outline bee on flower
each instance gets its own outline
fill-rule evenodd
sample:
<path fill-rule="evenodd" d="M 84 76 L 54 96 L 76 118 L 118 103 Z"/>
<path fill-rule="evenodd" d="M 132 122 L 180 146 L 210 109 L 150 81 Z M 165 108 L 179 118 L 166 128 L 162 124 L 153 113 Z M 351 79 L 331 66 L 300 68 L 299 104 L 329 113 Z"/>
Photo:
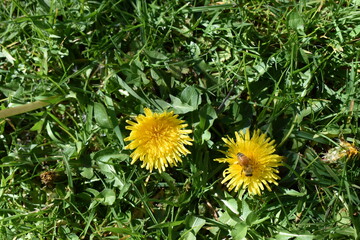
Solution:
<path fill-rule="evenodd" d="M 227 186 L 230 191 L 234 189 L 236 192 L 240 189 L 247 189 L 250 195 L 261 195 L 265 185 L 267 190 L 271 191 L 270 183 L 271 184 L 279 185 L 276 180 L 280 179 L 277 168 L 282 165 L 283 157 L 276 154 L 274 154 L 275 150 L 274 141 L 269 138 L 264 134 L 261 134 L 260 130 L 255 130 L 251 137 L 249 128 L 245 133 L 241 132 L 235 132 L 235 139 L 228 137 L 223 139 L 228 149 L 227 151 L 221 151 L 227 157 L 215 159 L 216 161 L 230 164 L 223 174 L 225 177 L 222 182 L 223 183 L 227 182 Z"/>

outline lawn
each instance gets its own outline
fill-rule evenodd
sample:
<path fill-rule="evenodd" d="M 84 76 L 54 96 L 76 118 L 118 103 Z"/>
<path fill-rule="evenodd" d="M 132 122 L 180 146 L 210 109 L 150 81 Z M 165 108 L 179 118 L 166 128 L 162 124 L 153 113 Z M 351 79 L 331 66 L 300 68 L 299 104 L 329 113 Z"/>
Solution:
<path fill-rule="evenodd" d="M 168 239 L 172 240 L 213 239 L 300 239 L 360 239 L 360 154 L 357 147 L 360 143 L 359 119 L 360 109 L 360 0 L 331 0 L 205 1 L 168 0 L 164 1 L 127 0 L 2 0 L 0 7 L 0 239 Z"/>

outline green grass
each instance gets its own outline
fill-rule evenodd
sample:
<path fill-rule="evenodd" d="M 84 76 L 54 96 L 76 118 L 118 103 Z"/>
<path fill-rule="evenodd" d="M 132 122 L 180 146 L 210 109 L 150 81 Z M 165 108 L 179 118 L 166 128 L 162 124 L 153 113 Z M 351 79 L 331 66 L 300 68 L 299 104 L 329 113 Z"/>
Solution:
<path fill-rule="evenodd" d="M 11 0 L 0 2 L 0 110 L 30 103 L 16 116 L 13 109 L 0 119 L 0 239 L 280 239 L 360 239 L 360 183 L 359 160 L 344 161 L 331 165 L 321 162 L 322 155 L 338 144 L 337 137 L 359 145 L 360 81 L 359 75 L 360 41 L 360 4 L 359 0 L 319 1 L 230 1 L 221 5 L 209 1 L 81 0 Z M 262 196 L 250 196 L 245 192 L 230 192 L 220 183 L 226 166 L 212 160 L 223 155 L 218 150 L 223 148 L 222 137 L 249 127 L 261 130 L 276 141 L 278 154 L 287 158 L 280 172 L 281 179 L 271 192 L 265 191 Z M 183 163 L 160 174 L 142 169 L 139 163 L 132 165 L 124 139 L 128 134 L 125 121 L 142 112 L 145 106 L 157 111 L 173 110 L 192 127 L 194 143 Z M 53 178 L 47 185 L 40 180 L 44 173 Z"/>

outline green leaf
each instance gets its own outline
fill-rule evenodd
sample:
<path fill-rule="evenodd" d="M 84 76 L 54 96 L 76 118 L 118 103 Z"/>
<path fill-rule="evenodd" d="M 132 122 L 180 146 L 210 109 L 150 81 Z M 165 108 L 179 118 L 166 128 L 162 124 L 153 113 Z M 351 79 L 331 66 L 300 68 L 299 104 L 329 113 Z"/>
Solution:
<path fill-rule="evenodd" d="M 106 205 L 113 205 L 114 201 L 115 203 L 116 197 L 115 192 L 111 189 L 105 189 L 101 192 L 101 196 L 103 197 L 103 203 Z"/>
<path fill-rule="evenodd" d="M 47 133 L 51 139 L 52 140 L 55 142 L 61 142 L 58 137 L 59 136 L 55 136 L 57 135 L 56 132 L 53 131 L 52 125 L 48 122 L 47 121 L 46 127 Z"/>
<path fill-rule="evenodd" d="M 354 38 L 360 34 L 360 25 L 357 26 L 353 29 L 351 31 L 349 35 L 353 38 Z"/>
<path fill-rule="evenodd" d="M 113 182 L 113 186 L 115 187 L 124 188 L 124 187 L 128 189 L 129 185 L 123 175 L 118 174 L 116 170 L 115 169 L 115 164 L 117 164 L 122 161 L 126 159 L 128 159 L 128 155 L 119 153 L 115 150 L 111 149 L 105 149 L 100 151 L 99 151 L 92 155 L 92 159 L 94 159 L 98 168 L 102 174 L 106 175 L 106 181 L 109 182 Z M 117 161 L 117 163 L 113 163 L 113 159 Z"/>
<path fill-rule="evenodd" d="M 118 84 L 123 88 L 133 97 L 140 101 L 141 103 L 146 105 L 147 104 L 146 100 L 137 94 L 126 82 L 119 77 L 116 73 L 112 72 L 113 76 L 117 81 Z"/>
<path fill-rule="evenodd" d="M 2 48 L 2 56 L 0 55 L 1 58 L 3 55 L 7 60 L 9 62 L 12 64 L 14 64 L 14 62 L 16 59 L 12 57 L 10 53 L 4 48 Z"/>
<path fill-rule="evenodd" d="M 33 125 L 30 129 L 30 131 L 36 131 L 40 132 L 42 129 L 45 122 L 45 119 L 44 118 L 40 120 Z"/>
<path fill-rule="evenodd" d="M 302 234 L 292 233 L 284 231 L 281 231 L 274 237 L 278 240 L 286 240 L 290 239 L 303 240 L 310 240 L 315 239 L 315 236 L 310 234 Z"/>
<path fill-rule="evenodd" d="M 181 220 L 179 221 L 167 222 L 154 225 L 150 226 L 149 229 L 150 229 L 159 228 L 157 229 L 166 228 L 173 227 L 183 224 L 185 220 Z"/>
<path fill-rule="evenodd" d="M 302 197 L 306 195 L 307 194 L 303 192 L 299 192 L 295 190 L 291 189 L 285 189 L 285 193 L 283 194 L 296 197 Z"/>
<path fill-rule="evenodd" d="M 201 129 L 206 130 L 210 128 L 213 124 L 215 120 L 216 118 L 217 120 L 217 116 L 216 112 L 212 106 L 208 104 L 206 104 L 201 108 L 199 112 L 200 122 L 199 126 Z"/>
<path fill-rule="evenodd" d="M 109 119 L 112 123 L 112 126 L 116 126 L 112 130 L 118 138 L 120 143 L 123 148 L 124 146 L 123 136 L 122 134 L 119 125 L 117 124 L 117 120 L 115 112 L 114 102 L 113 101 L 110 97 L 106 96 L 105 98 L 105 102 L 108 107 L 107 111 L 109 115 Z"/>
<path fill-rule="evenodd" d="M 99 194 L 101 193 L 96 190 L 92 188 L 87 188 L 85 191 L 93 195 L 93 197 L 97 197 L 99 195 L 101 195 Z"/>
<path fill-rule="evenodd" d="M 182 102 L 186 103 L 192 107 L 193 109 L 197 109 L 198 107 L 201 103 L 201 95 L 198 89 L 197 89 L 193 86 L 187 86 L 182 92 L 180 96 L 180 98 L 182 101 Z"/>
<path fill-rule="evenodd" d="M 168 59 L 168 57 L 161 53 L 157 51 L 145 50 L 145 52 L 148 57 L 154 61 L 160 60 L 164 60 Z"/>
<path fill-rule="evenodd" d="M 212 126 L 217 116 L 216 112 L 211 105 L 207 104 L 206 103 L 199 111 L 199 122 L 195 125 L 195 129 L 194 134 L 196 141 L 198 141 L 202 143 L 211 139 L 211 132 L 207 130 Z"/>
<path fill-rule="evenodd" d="M 105 107 L 103 104 L 95 102 L 94 105 L 94 116 L 95 120 L 99 126 L 103 128 L 107 128 L 109 129 L 113 128 L 112 122 L 111 121 L 108 115 Z"/>
<path fill-rule="evenodd" d="M 117 150 L 109 148 L 108 148 L 101 150 L 93 154 L 93 159 L 97 162 L 101 162 L 105 163 L 111 160 L 111 159 L 115 159 L 118 161 L 123 161 L 128 158 L 128 156 L 127 154 L 119 153 Z"/>
<path fill-rule="evenodd" d="M 181 235 L 180 239 L 183 240 L 196 240 L 197 238 L 196 236 L 199 230 L 205 225 L 206 221 L 203 219 L 192 215 L 188 215 L 185 220 L 186 229 L 184 233 Z"/>
<path fill-rule="evenodd" d="M 34 102 L 33 102 L 19 106 L 14 107 L 1 110 L 0 111 L 0 119 L 3 118 L 5 118 L 16 115 L 32 111 L 46 106 L 50 104 L 49 103 L 42 101 L 36 101 Z"/>
<path fill-rule="evenodd" d="M 225 192 L 225 198 L 220 199 L 220 200 L 225 206 L 232 214 L 239 215 L 238 205 L 236 200 L 229 194 Z"/>
<path fill-rule="evenodd" d="M 234 5 L 232 4 L 221 4 L 217 5 L 202 6 L 194 7 L 188 7 L 183 9 L 182 11 L 186 13 L 189 12 L 201 12 L 216 11 L 220 11 L 224 9 L 230 9 L 234 7 Z"/>
<path fill-rule="evenodd" d="M 258 220 L 258 217 L 256 213 L 252 211 L 252 212 L 249 213 L 246 218 L 246 223 L 248 226 L 252 226 L 254 222 Z"/>
<path fill-rule="evenodd" d="M 234 220 L 234 219 L 232 215 L 234 214 L 231 214 L 230 216 L 229 212 L 225 212 L 221 214 L 220 215 L 220 216 L 218 220 L 218 221 L 224 225 L 229 226 L 234 226 L 239 222 L 238 220 L 240 219 Z"/>
<path fill-rule="evenodd" d="M 248 228 L 246 224 L 243 222 L 239 222 L 241 223 L 237 223 L 231 231 L 231 237 L 234 239 L 240 240 L 245 239 L 247 232 Z"/>
<path fill-rule="evenodd" d="M 188 104 L 183 102 L 178 98 L 174 96 L 170 95 L 170 98 L 172 102 L 172 107 L 175 114 L 183 114 L 194 111 L 196 108 Z"/>
<path fill-rule="evenodd" d="M 113 227 L 106 227 L 101 230 L 104 232 L 110 232 L 120 234 L 124 234 L 129 235 L 134 237 L 138 237 L 142 239 L 144 238 L 144 236 L 136 232 L 133 232 L 131 229 L 127 228 L 123 227 L 125 228 Z"/>
<path fill-rule="evenodd" d="M 158 105 L 162 108 L 160 109 L 166 110 L 170 108 L 171 108 L 171 104 L 161 99 L 156 99 L 155 101 L 157 105 Z"/>
<path fill-rule="evenodd" d="M 298 34 L 303 35 L 305 35 L 304 28 L 304 21 L 302 17 L 297 11 L 294 11 L 290 13 L 288 17 L 288 26 L 292 29 L 298 32 Z"/>
<path fill-rule="evenodd" d="M 82 176 L 88 179 L 91 179 L 94 175 L 93 168 L 83 168 L 81 174 L 80 172 L 81 176 Z"/>

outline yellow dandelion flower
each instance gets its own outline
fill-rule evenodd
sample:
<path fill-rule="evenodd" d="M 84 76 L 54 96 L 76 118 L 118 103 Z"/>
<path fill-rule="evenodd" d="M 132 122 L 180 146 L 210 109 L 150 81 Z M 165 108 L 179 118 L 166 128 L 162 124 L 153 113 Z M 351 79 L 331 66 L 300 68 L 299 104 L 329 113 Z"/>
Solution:
<path fill-rule="evenodd" d="M 190 153 L 185 147 L 184 145 L 192 145 L 192 139 L 188 136 L 193 130 L 182 129 L 188 126 L 188 124 L 184 124 L 184 120 L 180 120 L 173 112 L 153 113 L 149 108 L 144 108 L 145 115 L 140 114 L 135 118 L 136 122 L 130 121 L 126 122 L 131 126 L 126 126 L 126 129 L 131 130 L 130 135 L 124 140 L 132 142 L 125 147 L 125 149 L 135 150 L 129 155 L 132 159 L 131 165 L 133 164 L 138 160 L 143 162 L 141 167 L 146 167 L 150 172 L 154 169 L 156 169 L 160 172 L 165 171 L 165 168 L 169 166 L 176 166 L 178 162 L 181 162 L 181 155 L 186 155 Z"/>
<path fill-rule="evenodd" d="M 228 151 L 222 151 L 226 156 L 226 158 L 221 158 L 215 159 L 215 161 L 228 163 L 229 167 L 225 170 L 223 174 L 225 178 L 223 179 L 222 183 L 228 182 L 227 186 L 230 191 L 234 189 L 236 192 L 241 188 L 247 188 L 249 193 L 252 195 L 261 195 L 261 193 L 264 189 L 264 185 L 271 192 L 270 184 L 278 185 L 279 184 L 275 181 L 281 178 L 277 175 L 278 171 L 276 167 L 280 166 L 283 159 L 281 156 L 274 154 L 275 151 L 274 140 L 267 138 L 265 134 L 261 134 L 260 130 L 255 131 L 251 138 L 249 129 L 247 129 L 245 133 L 239 132 L 235 132 L 235 139 L 227 137 L 222 139 L 228 147 Z"/>

